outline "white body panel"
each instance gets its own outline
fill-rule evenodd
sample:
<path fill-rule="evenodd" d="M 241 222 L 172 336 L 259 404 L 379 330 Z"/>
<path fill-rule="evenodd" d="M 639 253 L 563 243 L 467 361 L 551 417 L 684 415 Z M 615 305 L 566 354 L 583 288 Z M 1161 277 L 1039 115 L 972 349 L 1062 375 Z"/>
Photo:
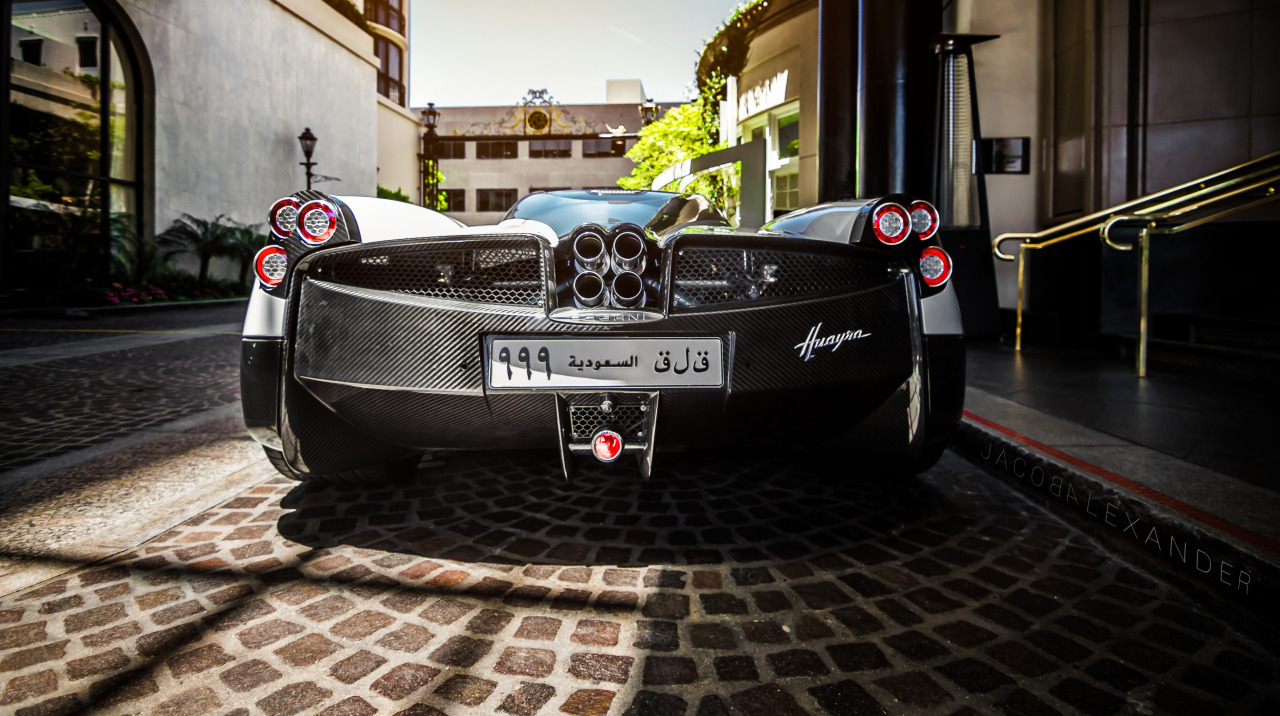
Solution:
<path fill-rule="evenodd" d="M 949 280 L 943 291 L 937 294 L 924 298 L 921 302 L 923 333 L 929 335 L 963 335 L 963 326 L 958 302 L 952 285 Z"/>
<path fill-rule="evenodd" d="M 356 216 L 362 243 L 366 243 L 455 233 L 466 225 L 441 213 L 412 204 L 393 200 L 359 196 L 334 196 L 347 205 Z"/>
<path fill-rule="evenodd" d="M 250 293 L 245 322 L 242 334 L 243 338 L 283 338 L 286 303 L 285 299 L 273 297 L 261 289 L 261 285 L 255 280 L 253 288 Z"/>

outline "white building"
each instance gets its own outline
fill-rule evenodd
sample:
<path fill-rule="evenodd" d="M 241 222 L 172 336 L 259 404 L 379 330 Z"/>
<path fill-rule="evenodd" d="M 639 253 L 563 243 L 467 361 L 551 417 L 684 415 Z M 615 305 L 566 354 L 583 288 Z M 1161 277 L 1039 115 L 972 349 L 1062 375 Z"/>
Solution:
<path fill-rule="evenodd" d="M 450 215 L 470 225 L 497 222 L 517 199 L 533 191 L 592 188 L 617 188 L 618 179 L 630 174 L 635 164 L 623 155 L 632 147 L 642 123 L 643 87 L 638 80 L 610 80 L 607 86 L 607 103 L 587 105 L 561 105 L 545 90 L 531 90 L 523 99 L 508 107 L 438 107 L 441 114 L 435 147 L 443 180 L 439 189 L 447 196 Z M 657 104 L 653 117 L 657 117 L 676 104 Z"/>
<path fill-rule="evenodd" d="M 11 99 L 2 141 L 16 151 L 0 153 L 0 174 L 18 177 L 0 211 L 0 292 L 22 291 L 58 270 L 58 251 L 79 240 L 59 218 L 91 210 L 101 217 L 101 235 L 111 214 L 134 214 L 148 236 L 163 230 L 184 212 L 209 220 L 221 214 L 246 223 L 261 223 L 272 201 L 306 186 L 298 135 L 307 127 L 319 138 L 314 157 L 316 174 L 335 178 L 314 187 L 331 193 L 373 195 L 379 184 L 416 186 L 417 160 L 400 149 L 417 134 L 417 118 L 403 107 L 408 25 L 399 0 L 369 0 L 370 30 L 362 27 L 354 5 L 346 15 L 322 0 L 14 0 L 4 26 L 10 61 L 0 89 Z"/>

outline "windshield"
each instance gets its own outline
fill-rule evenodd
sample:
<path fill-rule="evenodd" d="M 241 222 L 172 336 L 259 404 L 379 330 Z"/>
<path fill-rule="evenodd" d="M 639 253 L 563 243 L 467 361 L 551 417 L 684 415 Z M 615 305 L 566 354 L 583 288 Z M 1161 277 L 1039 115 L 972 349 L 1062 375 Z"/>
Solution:
<path fill-rule="evenodd" d="M 681 211 L 672 204 L 707 204 L 703 197 L 685 197 L 667 192 L 612 190 L 573 190 L 530 194 L 521 199 L 508 213 L 505 218 L 535 220 L 549 225 L 557 235 L 564 236 L 583 223 L 593 223 L 608 227 L 621 223 L 631 223 L 656 229 L 678 216 L 687 220 L 710 220 L 723 224 L 723 218 L 712 210 Z"/>

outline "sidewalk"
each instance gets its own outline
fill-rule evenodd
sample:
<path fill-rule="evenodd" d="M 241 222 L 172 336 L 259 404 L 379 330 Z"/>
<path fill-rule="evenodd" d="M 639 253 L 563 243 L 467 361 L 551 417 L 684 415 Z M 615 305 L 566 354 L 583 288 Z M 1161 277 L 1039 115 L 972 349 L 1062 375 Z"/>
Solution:
<path fill-rule="evenodd" d="M 0 486 L 18 469 L 29 475 L 31 469 L 95 455 L 122 445 L 119 441 L 239 403 L 239 333 L 244 307 L 226 306 L 76 320 L 58 319 L 0 319 Z"/>
<path fill-rule="evenodd" d="M 1274 386 L 1214 377 L 1163 373 L 1139 380 L 1130 366 L 1088 353 L 1026 350 L 1021 355 L 1002 345 L 972 344 L 969 353 L 965 420 L 954 447 L 992 474 L 1007 481 L 1098 536 L 1117 544 L 1196 592 L 1227 600 L 1247 621 L 1278 637 L 1280 630 L 1269 606 L 1280 594 L 1280 474 L 1270 462 L 1270 439 L 1278 426 L 1268 406 L 1278 397 Z"/>

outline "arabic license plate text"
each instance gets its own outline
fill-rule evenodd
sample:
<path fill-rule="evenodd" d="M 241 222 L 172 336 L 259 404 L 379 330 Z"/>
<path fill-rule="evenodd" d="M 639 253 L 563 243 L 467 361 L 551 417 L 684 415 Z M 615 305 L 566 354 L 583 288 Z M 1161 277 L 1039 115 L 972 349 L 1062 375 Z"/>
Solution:
<path fill-rule="evenodd" d="M 588 389 L 686 387 L 721 387 L 724 383 L 722 340 L 718 338 L 595 338 L 531 337 L 527 338 L 492 338 L 487 341 L 487 378 L 489 387 L 496 389 L 554 389 L 575 388 Z"/>

